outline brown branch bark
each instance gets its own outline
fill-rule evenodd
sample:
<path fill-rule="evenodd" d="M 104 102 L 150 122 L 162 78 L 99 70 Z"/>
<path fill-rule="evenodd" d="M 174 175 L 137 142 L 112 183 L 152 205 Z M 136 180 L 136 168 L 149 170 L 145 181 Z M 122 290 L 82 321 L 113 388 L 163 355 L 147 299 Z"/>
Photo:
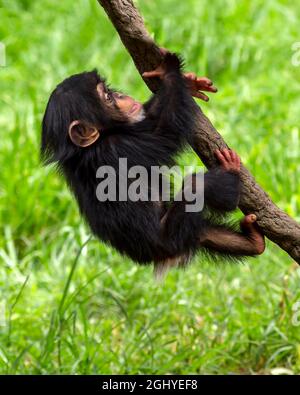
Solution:
<path fill-rule="evenodd" d="M 242 166 L 242 193 L 239 207 L 245 214 L 250 213 L 255 213 L 258 219 L 258 223 L 264 234 L 289 254 L 296 262 L 300 263 L 300 225 L 294 220 L 276 206 L 267 194 L 256 182 L 254 178 L 245 167 Z M 159 64 L 161 60 L 158 47 L 149 35 L 144 25 L 143 20 L 138 11 L 135 7 L 132 0 L 98 0 L 118 32 L 121 39 L 131 56 L 138 70 L 141 74 L 145 71 L 151 70 Z M 203 113 L 198 105 L 195 105 L 195 116 L 197 120 L 197 124 L 194 134 L 194 149 L 205 165 L 209 168 L 215 165 L 214 151 L 218 148 L 228 147 L 227 145 L 208 119 Z M 145 80 L 145 82 L 153 92 L 157 89 L 159 81 Z"/>

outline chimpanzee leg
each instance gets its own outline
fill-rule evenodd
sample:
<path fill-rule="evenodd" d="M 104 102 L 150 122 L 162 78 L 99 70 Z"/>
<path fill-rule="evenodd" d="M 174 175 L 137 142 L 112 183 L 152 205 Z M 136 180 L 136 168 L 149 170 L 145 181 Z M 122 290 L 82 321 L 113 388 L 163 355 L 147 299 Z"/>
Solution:
<path fill-rule="evenodd" d="M 240 225 L 242 233 L 233 231 L 223 226 L 216 226 L 208 227 L 205 233 L 200 236 L 199 241 L 199 245 L 213 251 L 223 254 L 234 256 L 252 256 L 261 254 L 264 252 L 265 246 L 264 237 L 259 228 L 256 222 L 256 216 L 253 214 L 249 214 L 241 221 Z"/>
<path fill-rule="evenodd" d="M 204 181 L 204 205 L 209 206 L 212 210 L 213 215 L 205 210 L 202 212 L 186 212 L 186 205 L 183 190 L 179 193 L 183 198 L 183 200 L 176 201 L 176 199 L 162 219 L 161 223 L 162 227 L 162 235 L 173 254 L 178 255 L 195 252 L 200 247 L 204 247 L 208 250 L 222 254 L 238 258 L 240 256 L 252 256 L 262 253 L 264 249 L 264 239 L 256 223 L 256 216 L 253 214 L 247 215 L 241 223 L 241 232 L 237 232 L 228 225 L 219 225 L 218 213 L 234 210 L 237 205 L 239 197 L 239 182 L 240 160 L 236 153 L 227 149 L 215 152 L 220 162 L 220 167 L 208 172 Z M 185 186 L 184 189 L 192 187 L 194 194 L 196 185 L 194 181 L 196 177 L 192 176 L 192 185 Z M 203 193 L 201 189 L 198 193 Z"/>
<path fill-rule="evenodd" d="M 177 220 L 169 222 L 170 218 L 166 216 L 162 218 L 162 226 L 165 230 L 164 234 L 164 238 L 168 247 L 172 253 L 163 259 L 158 259 L 154 265 L 154 270 L 156 278 L 162 278 L 169 268 L 180 265 L 185 266 L 189 261 L 193 253 L 204 248 L 206 252 L 214 256 L 216 254 L 224 258 L 232 260 L 238 260 L 244 257 L 258 255 L 263 253 L 265 248 L 264 237 L 256 223 L 256 216 L 253 214 L 248 214 L 240 223 L 241 232 L 234 231 L 229 227 L 210 224 L 208 221 L 198 222 L 199 230 L 198 236 L 195 235 L 195 226 L 195 222 L 190 223 L 189 232 L 187 226 L 188 222 L 182 216 L 180 225 Z M 190 216 L 190 212 L 184 214 Z M 188 232 L 190 238 L 186 238 Z M 181 238 L 184 234 L 184 239 Z"/>
<path fill-rule="evenodd" d="M 197 185 L 197 174 L 192 175 L 184 180 L 183 187 L 181 191 L 177 194 L 174 201 L 161 220 L 162 230 L 162 236 L 168 246 L 171 253 L 178 254 L 189 252 L 193 253 L 199 246 L 199 241 L 204 235 L 208 236 L 207 230 L 210 229 L 209 236 L 216 233 L 220 234 L 220 230 L 226 228 L 218 225 L 218 219 L 224 212 L 234 210 L 237 206 L 239 195 L 239 183 L 240 159 L 236 153 L 227 149 L 220 151 L 215 151 L 221 165 L 218 168 L 211 170 L 205 174 L 204 183 L 204 211 L 190 212 L 187 211 L 187 204 L 192 202 L 187 201 L 187 192 L 192 192 L 192 197 L 196 199 L 198 194 L 203 196 L 203 189 L 201 185 Z M 230 233 L 230 227 L 228 227 L 228 231 L 227 238 Z M 207 212 L 206 207 L 211 209 Z M 205 243 L 210 243 L 207 239 Z"/>

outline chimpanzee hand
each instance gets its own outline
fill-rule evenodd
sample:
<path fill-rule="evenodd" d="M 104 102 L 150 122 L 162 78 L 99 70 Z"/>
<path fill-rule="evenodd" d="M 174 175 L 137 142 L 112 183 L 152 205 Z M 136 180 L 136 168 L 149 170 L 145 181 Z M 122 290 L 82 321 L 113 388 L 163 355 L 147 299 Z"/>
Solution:
<path fill-rule="evenodd" d="M 217 92 L 217 88 L 214 86 L 212 81 L 205 77 L 198 77 L 195 73 L 190 72 L 186 73 L 182 73 L 185 79 L 188 87 L 192 96 L 203 100 L 207 102 L 210 98 L 201 91 L 205 91 L 215 93 Z M 176 59 L 176 55 L 171 55 L 169 51 L 164 48 L 160 48 L 160 52 L 163 58 L 163 62 L 153 71 L 143 73 L 143 77 L 150 78 L 157 77 L 163 79 L 166 73 L 168 66 L 173 60 L 170 58 Z M 169 54 L 172 56 L 167 56 Z"/>
<path fill-rule="evenodd" d="M 236 152 L 232 150 L 225 148 L 227 149 L 217 150 L 215 151 L 215 155 L 219 161 L 221 166 L 225 171 L 239 173 L 240 171 L 240 164 L 241 162 L 239 157 Z"/>
<path fill-rule="evenodd" d="M 196 73 L 189 72 L 188 73 L 184 73 L 183 75 L 186 80 L 192 96 L 203 100 L 207 102 L 210 98 L 201 91 L 205 91 L 215 93 L 217 92 L 217 87 L 213 86 L 213 82 L 209 79 L 205 77 L 197 77 Z"/>

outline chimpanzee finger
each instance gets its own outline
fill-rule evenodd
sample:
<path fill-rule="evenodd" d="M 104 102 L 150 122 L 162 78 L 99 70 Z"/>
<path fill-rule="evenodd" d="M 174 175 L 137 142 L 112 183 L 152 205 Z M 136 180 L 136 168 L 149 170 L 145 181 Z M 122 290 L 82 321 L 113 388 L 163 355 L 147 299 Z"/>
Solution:
<path fill-rule="evenodd" d="M 197 82 L 203 83 L 204 85 L 211 86 L 213 85 L 213 82 L 211 80 L 206 77 L 198 77 L 197 80 Z"/>
<path fill-rule="evenodd" d="M 226 162 L 226 159 L 223 154 L 223 151 L 222 151 L 218 149 L 218 151 L 217 149 L 214 153 L 217 158 L 218 159 L 220 163 L 222 163 Z"/>
<path fill-rule="evenodd" d="M 227 149 L 223 149 L 222 152 L 224 156 L 226 159 L 226 161 L 231 162 L 231 156 L 229 150 L 230 149 L 225 148 Z"/>
<path fill-rule="evenodd" d="M 240 163 L 240 159 L 237 153 L 233 150 L 231 150 L 231 153 L 233 160 L 236 164 L 237 165 L 241 164 Z"/>
<path fill-rule="evenodd" d="M 240 157 L 236 152 L 237 164 L 239 168 L 241 164 L 241 160 Z"/>
<path fill-rule="evenodd" d="M 186 77 L 188 79 L 197 80 L 197 77 L 195 73 L 191 72 L 186 72 L 188 73 L 184 73 L 184 77 Z"/>
<path fill-rule="evenodd" d="M 233 153 L 234 161 L 235 165 L 237 169 L 241 169 L 240 168 L 241 161 L 239 155 L 234 151 L 230 151 Z"/>
<path fill-rule="evenodd" d="M 202 84 L 199 88 L 200 90 L 209 92 L 216 93 L 218 91 L 216 87 L 212 86 L 206 86 L 208 85 L 204 86 Z"/>
<path fill-rule="evenodd" d="M 214 86 L 210 86 L 207 90 L 211 92 L 215 93 L 219 90 Z"/>
<path fill-rule="evenodd" d="M 196 91 L 192 93 L 192 96 L 203 100 L 207 102 L 208 100 L 209 102 L 209 97 L 203 93 L 199 91 Z"/>
<path fill-rule="evenodd" d="M 236 162 L 236 153 L 232 150 L 230 148 L 229 152 L 231 159 L 232 162 Z"/>

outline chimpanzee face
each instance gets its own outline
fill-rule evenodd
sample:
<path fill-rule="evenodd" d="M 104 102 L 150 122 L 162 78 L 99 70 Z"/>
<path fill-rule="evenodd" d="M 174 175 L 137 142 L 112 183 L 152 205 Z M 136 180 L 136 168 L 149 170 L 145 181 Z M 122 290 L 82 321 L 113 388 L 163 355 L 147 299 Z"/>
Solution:
<path fill-rule="evenodd" d="M 140 121 L 144 119 L 144 112 L 143 105 L 132 98 L 108 88 L 104 81 L 94 69 L 93 71 L 74 75 L 68 78 L 58 85 L 52 93 L 48 102 L 43 122 L 42 149 L 45 157 L 52 158 L 57 158 L 64 154 L 64 148 L 71 144 L 80 147 L 87 147 L 95 143 L 98 139 L 102 132 L 118 123 L 132 123 Z"/>
<path fill-rule="evenodd" d="M 117 107 L 129 120 L 134 122 L 143 119 L 143 105 L 135 100 L 129 96 L 122 93 L 111 90 L 107 88 L 104 82 L 97 83 L 97 91 L 99 95 L 102 102 L 106 103 L 109 108 Z"/>

